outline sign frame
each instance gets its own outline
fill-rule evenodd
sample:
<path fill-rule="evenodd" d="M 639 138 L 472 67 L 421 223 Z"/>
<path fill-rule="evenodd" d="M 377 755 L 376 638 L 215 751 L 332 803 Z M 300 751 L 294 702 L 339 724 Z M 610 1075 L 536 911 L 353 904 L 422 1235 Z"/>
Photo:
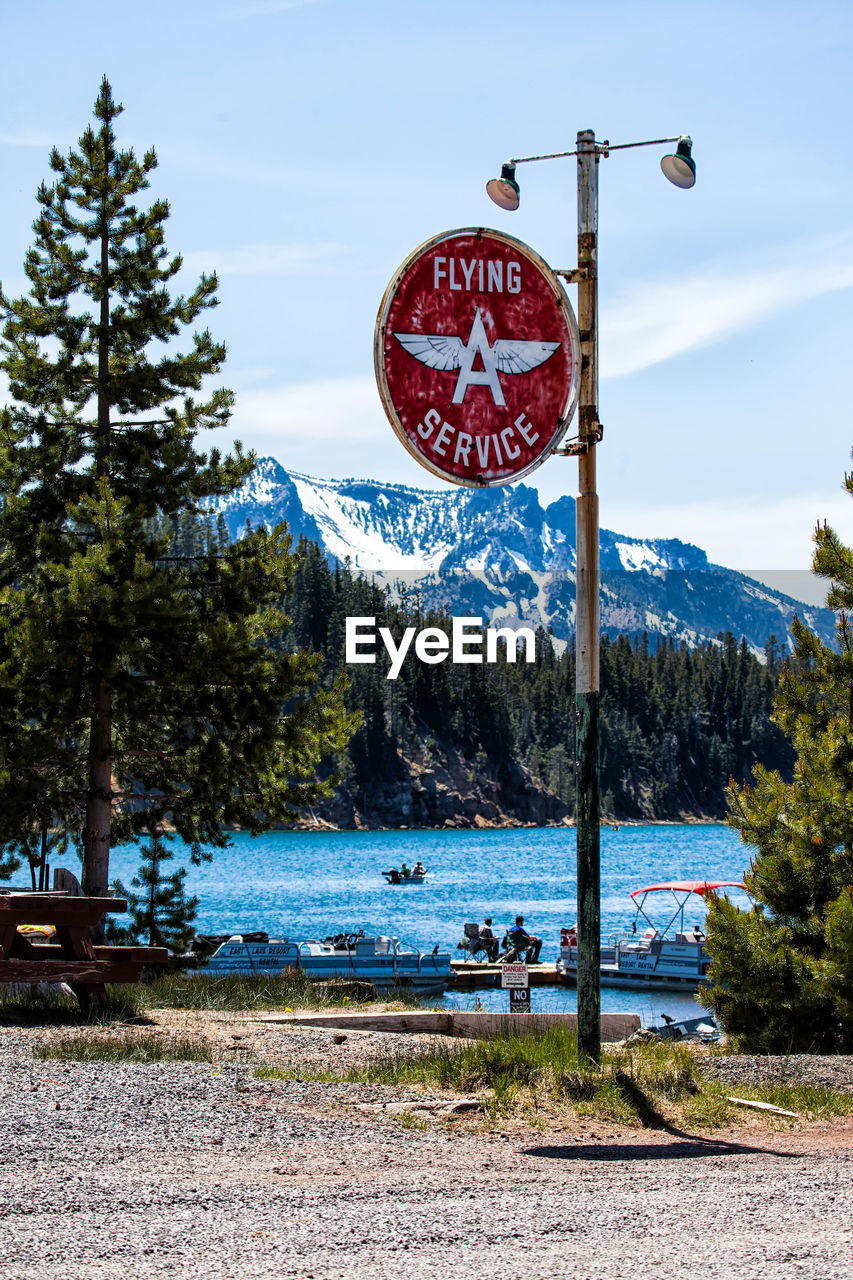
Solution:
<path fill-rule="evenodd" d="M 447 482 L 470 488 L 490 488 L 513 483 L 527 476 L 542 464 L 560 444 L 576 410 L 580 391 L 581 345 L 577 322 L 568 293 L 556 273 L 538 253 L 522 241 L 504 232 L 490 228 L 472 226 L 442 232 L 429 238 L 410 253 L 396 270 L 383 295 L 376 322 L 374 336 L 374 367 L 381 403 L 396 435 L 411 457 L 433 474 Z M 455 475 L 432 461 L 414 442 L 402 421 L 389 386 L 385 362 L 387 328 L 390 310 L 402 283 L 412 267 L 423 257 L 442 243 L 463 236 L 493 239 L 525 259 L 551 290 L 568 332 L 571 364 L 568 383 L 555 426 L 540 452 L 525 465 L 507 475 L 492 479 L 481 475 L 471 478 Z"/>
<path fill-rule="evenodd" d="M 530 988 L 529 985 L 524 987 L 514 986 L 509 988 L 509 1009 L 510 1013 L 524 1013 L 529 1014 L 531 1011 L 531 1001 Z"/>
<path fill-rule="evenodd" d="M 524 962 L 504 962 L 501 967 L 501 986 L 503 990 L 515 987 L 529 987 L 529 972 L 528 965 Z"/>

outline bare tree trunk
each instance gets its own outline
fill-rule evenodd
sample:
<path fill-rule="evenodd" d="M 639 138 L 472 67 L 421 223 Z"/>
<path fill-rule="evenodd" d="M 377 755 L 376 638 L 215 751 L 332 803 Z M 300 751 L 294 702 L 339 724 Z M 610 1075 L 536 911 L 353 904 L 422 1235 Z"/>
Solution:
<path fill-rule="evenodd" d="M 98 671 L 95 657 L 95 680 L 90 727 L 89 750 L 89 780 L 83 837 L 84 857 L 82 881 L 84 893 L 90 896 L 105 896 L 109 885 L 109 856 L 111 840 L 112 793 L 112 709 L 110 692 Z M 109 241 L 108 204 L 110 153 L 108 128 L 104 125 L 103 179 L 101 212 L 100 261 L 101 295 L 99 301 L 97 403 L 97 424 L 95 444 L 96 473 L 99 479 L 108 477 L 110 466 L 110 399 L 108 391 L 110 348 Z M 103 651 L 97 642 L 93 647 L 96 656 Z"/>
<path fill-rule="evenodd" d="M 159 875 L 159 852 L 158 835 L 152 835 L 151 883 L 149 887 L 149 912 L 148 945 L 153 947 L 155 943 L 154 939 L 155 927 L 154 921 L 155 917 L 155 899 Z"/>
<path fill-rule="evenodd" d="M 108 691 L 104 682 L 99 682 L 95 690 L 90 731 L 89 780 L 83 841 L 84 845 L 83 890 L 88 896 L 104 896 L 108 890 L 112 802 L 112 709 Z"/>

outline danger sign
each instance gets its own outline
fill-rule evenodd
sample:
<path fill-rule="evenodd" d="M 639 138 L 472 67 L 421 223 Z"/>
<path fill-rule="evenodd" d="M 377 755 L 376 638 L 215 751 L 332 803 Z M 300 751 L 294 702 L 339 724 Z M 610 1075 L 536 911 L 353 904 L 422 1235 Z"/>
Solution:
<path fill-rule="evenodd" d="M 516 987 L 523 988 L 529 986 L 528 966 L 524 963 L 503 963 L 501 971 L 501 985 L 503 989 Z"/>
<path fill-rule="evenodd" d="M 576 406 L 579 377 L 579 339 L 573 310 L 557 277 L 533 250 L 514 238 L 493 230 L 470 228 L 441 234 L 427 242 L 406 259 L 387 289 L 377 318 L 375 364 L 380 397 L 394 429 L 410 453 L 429 470 L 454 483 L 476 487 L 512 482 L 536 468 L 562 438 Z"/>

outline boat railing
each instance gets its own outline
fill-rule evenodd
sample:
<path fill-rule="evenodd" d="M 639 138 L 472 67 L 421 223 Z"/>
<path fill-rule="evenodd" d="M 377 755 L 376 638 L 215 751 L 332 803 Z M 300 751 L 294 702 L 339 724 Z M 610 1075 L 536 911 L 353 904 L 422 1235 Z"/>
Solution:
<path fill-rule="evenodd" d="M 658 946 L 662 940 L 660 932 L 648 930 L 645 934 L 635 933 L 623 933 L 617 936 L 615 944 L 619 950 L 644 952 L 649 951 Z"/>
<path fill-rule="evenodd" d="M 446 968 L 449 959 L 446 952 L 440 953 L 436 951 L 430 952 L 422 952 L 418 951 L 418 971 L 422 973 L 424 962 L 426 962 L 428 968 L 432 968 L 437 974 L 439 971 L 439 964 L 441 960 L 442 969 Z"/>
<path fill-rule="evenodd" d="M 621 936 L 613 932 L 608 935 L 601 934 L 600 947 L 614 950 Z M 577 942 L 573 941 L 568 948 L 572 956 L 576 956 L 578 948 Z M 560 951 L 566 950 L 565 945 L 561 943 Z"/>

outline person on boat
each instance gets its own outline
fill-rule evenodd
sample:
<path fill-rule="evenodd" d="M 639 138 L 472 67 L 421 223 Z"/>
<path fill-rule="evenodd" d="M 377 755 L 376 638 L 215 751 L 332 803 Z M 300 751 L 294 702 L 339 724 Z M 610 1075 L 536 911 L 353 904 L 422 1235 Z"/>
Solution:
<path fill-rule="evenodd" d="M 700 928 L 698 924 L 695 924 L 693 932 L 693 938 L 697 944 L 701 944 L 705 942 L 706 936 Z"/>
<path fill-rule="evenodd" d="M 539 954 L 543 944 L 541 938 L 529 934 L 524 928 L 524 918 L 521 914 L 515 918 L 515 925 L 508 931 L 508 935 L 516 952 L 526 951 L 526 963 L 531 964 L 539 964 Z"/>
<path fill-rule="evenodd" d="M 489 962 L 494 963 L 497 959 L 499 947 L 498 941 L 495 937 L 492 928 L 492 917 L 485 917 L 484 926 L 478 930 L 478 949 L 485 949 Z"/>
<path fill-rule="evenodd" d="M 411 874 L 422 877 L 426 874 L 426 869 L 419 859 L 415 864 Z"/>
<path fill-rule="evenodd" d="M 403 879 L 407 880 L 411 878 L 411 870 L 404 860 L 401 865 L 400 872 Z"/>

